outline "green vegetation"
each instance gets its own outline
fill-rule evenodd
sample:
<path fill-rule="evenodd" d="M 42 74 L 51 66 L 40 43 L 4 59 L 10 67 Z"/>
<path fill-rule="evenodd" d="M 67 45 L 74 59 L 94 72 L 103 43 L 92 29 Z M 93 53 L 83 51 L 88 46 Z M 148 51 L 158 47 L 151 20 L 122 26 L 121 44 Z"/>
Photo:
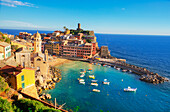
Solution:
<path fill-rule="evenodd" d="M 5 99 L 2 99 L 0 96 L 0 112 L 61 112 L 60 110 L 56 110 L 52 108 L 50 108 L 46 106 L 44 106 L 41 102 L 33 100 L 27 99 L 22 99 L 13 101 L 13 103 L 9 102 Z M 10 92 L 11 90 L 8 85 L 4 78 L 0 76 L 0 93 L 5 92 L 9 99 L 10 98 L 11 98 L 12 95 L 15 100 L 14 96 L 17 96 L 11 93 L 13 92 Z"/>
<path fill-rule="evenodd" d="M 2 99 L 0 96 L 0 111 L 3 112 L 13 112 L 13 109 L 12 104 L 5 99 Z"/>
<path fill-rule="evenodd" d="M 13 50 L 17 50 L 18 49 L 18 45 L 11 45 L 11 49 Z"/>
<path fill-rule="evenodd" d="M 5 99 L 2 99 L 0 96 L 0 111 L 3 112 L 62 112 L 59 110 L 55 110 L 55 109 L 44 106 L 41 102 L 36 101 L 28 99 L 21 99 L 13 102 L 12 104 Z"/>
<path fill-rule="evenodd" d="M 86 42 L 91 43 L 93 41 L 90 39 L 86 39 Z"/>
<path fill-rule="evenodd" d="M 0 76 L 0 92 L 4 92 L 7 88 L 7 85 L 9 84 L 6 83 L 4 78 Z"/>
<path fill-rule="evenodd" d="M 10 38 L 6 38 L 5 42 L 10 43 L 11 39 Z"/>
<path fill-rule="evenodd" d="M 34 100 L 26 99 L 19 99 L 21 100 L 14 101 L 13 104 L 14 105 L 16 106 L 18 110 L 25 112 L 31 112 L 29 111 L 36 112 L 62 112 L 60 110 L 56 110 L 52 108 L 50 108 L 46 106 L 45 106 L 40 102 Z"/>

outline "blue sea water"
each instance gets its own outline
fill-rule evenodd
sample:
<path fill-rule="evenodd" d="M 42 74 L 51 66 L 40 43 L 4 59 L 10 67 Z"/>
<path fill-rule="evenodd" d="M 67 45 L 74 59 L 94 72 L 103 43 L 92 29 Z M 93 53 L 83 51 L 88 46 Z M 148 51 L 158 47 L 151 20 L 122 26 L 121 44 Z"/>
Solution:
<path fill-rule="evenodd" d="M 137 111 L 142 112 L 146 111 L 157 112 L 170 112 L 170 82 L 166 82 L 162 84 L 155 85 L 148 83 L 143 82 L 139 80 L 139 76 L 135 75 L 136 74 L 123 73 L 114 69 L 115 68 L 109 68 L 76 61 L 77 62 L 69 62 L 62 65 L 56 67 L 62 70 L 62 79 L 60 83 L 57 83 L 55 89 L 46 91 L 44 92 L 50 93 L 52 96 L 51 102 L 52 100 L 54 103 L 54 98 L 58 99 L 57 100 L 58 104 L 62 104 L 66 102 L 65 108 L 68 109 L 70 108 L 75 110 L 76 105 L 80 107 L 79 112 L 100 112 L 100 110 L 112 112 L 116 111 L 123 112 L 135 112 Z M 157 36 L 135 35 L 120 35 L 100 34 L 96 34 L 99 46 L 106 45 L 108 46 L 112 56 L 126 59 L 128 63 L 147 68 L 151 71 L 156 72 L 163 76 L 170 78 L 170 36 Z M 99 87 L 90 86 L 90 80 L 87 73 L 85 79 L 86 85 L 79 85 L 77 79 L 80 75 L 80 69 L 82 68 L 86 69 L 93 68 L 92 74 L 94 74 L 99 82 Z M 132 93 L 124 92 L 122 89 L 128 86 L 138 88 L 136 93 Z M 0 30 L 0 31 L 13 34 L 17 34 L 22 30 Z M 102 81 L 106 78 L 111 82 L 110 85 L 102 85 Z M 102 91 L 100 93 L 96 93 L 92 92 L 93 87 Z M 40 33 L 47 33 L 51 31 L 43 31 Z M 32 33 L 37 31 L 26 31 Z"/>

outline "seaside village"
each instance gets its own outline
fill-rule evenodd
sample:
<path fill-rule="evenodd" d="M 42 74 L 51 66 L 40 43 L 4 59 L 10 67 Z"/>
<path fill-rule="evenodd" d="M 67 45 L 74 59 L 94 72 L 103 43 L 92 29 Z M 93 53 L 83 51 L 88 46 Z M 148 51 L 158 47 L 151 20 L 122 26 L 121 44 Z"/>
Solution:
<path fill-rule="evenodd" d="M 89 61 L 90 63 L 94 63 L 98 62 L 102 65 L 107 64 L 111 66 L 113 65 L 117 70 L 121 69 L 125 72 L 128 70 L 137 74 L 148 74 L 145 76 L 142 75 L 141 80 L 153 83 L 154 82 L 158 83 L 163 82 L 165 79 L 157 74 L 155 74 L 144 68 L 139 67 L 132 65 L 126 63 L 126 60 L 116 58 L 111 56 L 107 46 L 103 46 L 102 45 L 100 49 L 96 40 L 96 36 L 94 35 L 94 31 L 90 31 L 81 29 L 81 25 L 82 24 L 78 23 L 78 28 L 75 30 L 64 27 L 64 31 L 55 31 L 52 33 L 45 34 L 45 33 L 40 34 L 38 31 L 34 34 L 26 32 L 21 32 L 15 36 L 13 35 L 0 33 L 0 75 L 5 78 L 5 80 L 11 88 L 13 93 L 18 92 L 18 98 L 22 98 L 25 97 L 35 99 L 40 101 L 41 100 L 49 99 L 52 97 L 48 94 L 42 93 L 42 90 L 46 90 L 51 89 L 55 87 L 56 82 L 58 82 L 62 79 L 61 75 L 61 71 L 55 67 L 55 65 L 64 63 L 68 61 L 67 59 L 72 60 Z"/>
<path fill-rule="evenodd" d="M 15 36 L 13 35 L 0 33 L 0 75 L 5 78 L 5 80 L 12 89 L 13 93 L 18 92 L 18 98 L 22 98 L 25 94 L 27 97 L 31 97 L 43 100 L 52 98 L 49 94 L 41 94 L 42 90 L 46 90 L 54 88 L 56 83 L 60 81 L 62 77 L 61 76 L 61 71 L 53 66 L 64 63 L 70 60 L 66 59 L 80 60 L 99 59 L 99 56 L 109 60 L 120 60 L 111 56 L 107 46 L 98 47 L 98 43 L 96 42 L 96 38 L 93 31 L 89 31 L 81 29 L 81 25 L 79 22 L 77 30 L 71 29 L 64 27 L 65 31 L 55 31 L 52 33 L 45 34 L 45 33 L 40 34 L 38 31 L 34 34 L 29 33 L 25 32 L 21 32 Z"/>

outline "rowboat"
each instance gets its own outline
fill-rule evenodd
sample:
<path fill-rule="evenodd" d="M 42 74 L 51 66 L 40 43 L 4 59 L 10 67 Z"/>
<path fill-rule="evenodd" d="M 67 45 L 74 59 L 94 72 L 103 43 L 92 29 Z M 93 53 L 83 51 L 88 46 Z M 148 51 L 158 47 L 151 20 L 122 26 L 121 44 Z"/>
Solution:
<path fill-rule="evenodd" d="M 85 75 L 85 73 L 83 73 L 79 76 L 82 77 L 86 76 Z"/>
<path fill-rule="evenodd" d="M 78 78 L 79 82 L 84 82 L 84 79 L 82 79 Z"/>

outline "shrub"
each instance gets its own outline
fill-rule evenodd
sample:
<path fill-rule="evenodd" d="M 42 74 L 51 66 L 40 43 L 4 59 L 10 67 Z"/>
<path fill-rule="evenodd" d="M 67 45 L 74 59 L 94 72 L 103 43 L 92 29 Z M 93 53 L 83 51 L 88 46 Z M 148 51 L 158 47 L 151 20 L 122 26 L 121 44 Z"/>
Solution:
<path fill-rule="evenodd" d="M 13 109 L 12 104 L 5 99 L 2 99 L 0 96 L 0 111 L 3 112 L 13 112 Z"/>
<path fill-rule="evenodd" d="M 7 87 L 8 84 L 6 83 L 4 78 L 0 76 L 0 92 L 4 92 Z"/>

